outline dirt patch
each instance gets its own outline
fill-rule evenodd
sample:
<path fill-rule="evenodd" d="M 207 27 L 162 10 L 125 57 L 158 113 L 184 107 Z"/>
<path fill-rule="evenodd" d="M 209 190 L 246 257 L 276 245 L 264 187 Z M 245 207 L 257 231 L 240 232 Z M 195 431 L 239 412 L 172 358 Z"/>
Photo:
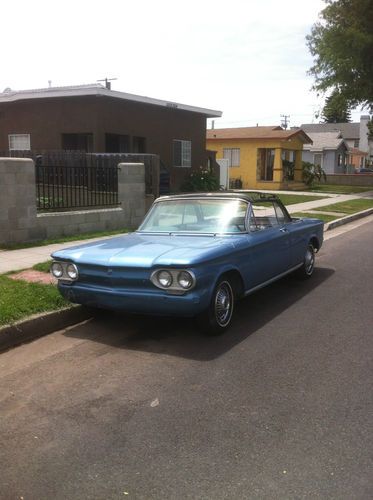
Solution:
<path fill-rule="evenodd" d="M 30 269 L 26 270 L 13 274 L 7 276 L 14 280 L 21 280 L 34 283 L 49 284 L 57 284 L 57 280 L 49 274 L 34 270 Z"/>

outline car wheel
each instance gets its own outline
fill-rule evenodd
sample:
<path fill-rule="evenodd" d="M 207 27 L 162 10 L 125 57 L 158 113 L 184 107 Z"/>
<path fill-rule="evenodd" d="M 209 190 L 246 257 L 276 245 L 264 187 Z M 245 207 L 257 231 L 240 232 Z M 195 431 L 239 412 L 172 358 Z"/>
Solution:
<path fill-rule="evenodd" d="M 302 265 L 296 272 L 298 277 L 302 279 L 307 279 L 311 277 L 314 271 L 315 261 L 315 250 L 312 244 L 308 244 L 304 258 L 304 260 Z"/>
<path fill-rule="evenodd" d="M 235 296 L 232 282 L 227 278 L 222 277 L 218 282 L 213 292 L 209 308 L 200 315 L 198 319 L 200 326 L 207 335 L 219 335 L 225 332 L 230 325 L 233 315 Z"/>

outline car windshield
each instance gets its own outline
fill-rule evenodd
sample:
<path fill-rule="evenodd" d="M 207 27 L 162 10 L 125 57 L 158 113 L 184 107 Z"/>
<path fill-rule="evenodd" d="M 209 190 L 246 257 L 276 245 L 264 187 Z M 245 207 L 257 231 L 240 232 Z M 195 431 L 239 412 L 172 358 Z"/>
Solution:
<path fill-rule="evenodd" d="M 184 232 L 193 233 L 233 233 L 246 231 L 245 224 L 245 218 L 248 204 L 242 200 L 236 199 L 202 199 L 183 199 L 162 201 L 155 204 L 147 217 L 138 230 L 142 232 L 155 232 L 180 233 Z"/>

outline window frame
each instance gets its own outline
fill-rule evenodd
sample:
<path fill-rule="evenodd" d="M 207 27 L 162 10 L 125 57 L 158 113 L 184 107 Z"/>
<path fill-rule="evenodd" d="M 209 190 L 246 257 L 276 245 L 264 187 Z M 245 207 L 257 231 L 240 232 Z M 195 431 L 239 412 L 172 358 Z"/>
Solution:
<path fill-rule="evenodd" d="M 240 166 L 240 148 L 223 148 L 223 159 L 227 159 L 229 164 L 229 168 L 239 168 Z M 238 157 L 238 162 L 234 163 L 233 159 L 235 162 Z M 233 156 L 236 155 L 238 156 Z"/>
<path fill-rule="evenodd" d="M 173 139 L 173 149 L 172 153 L 173 162 L 173 166 L 177 168 L 192 168 L 192 141 L 187 139 Z M 176 165 L 175 152 L 175 143 L 181 143 L 180 157 L 180 161 L 181 165 Z"/>
<path fill-rule="evenodd" d="M 273 182 L 274 175 L 275 153 L 275 148 L 257 148 L 257 180 L 261 182 Z M 269 164 L 269 157 L 273 157 L 273 162 L 271 166 Z M 268 172 L 272 173 L 271 179 L 268 179 Z M 264 179 L 262 176 L 262 166 L 264 173 Z M 262 160 L 263 156 L 265 160 L 263 165 Z M 271 153 L 273 150 L 273 156 Z"/>
<path fill-rule="evenodd" d="M 31 151 L 31 136 L 29 133 L 17 134 L 8 134 L 8 141 L 9 151 Z M 20 147 L 12 147 L 11 145 L 12 139 L 17 138 L 22 138 L 20 137 L 25 138 L 28 142 L 28 148 Z"/>
<path fill-rule="evenodd" d="M 240 198 L 237 199 L 246 206 L 244 220 L 244 231 L 232 231 L 218 232 L 218 233 L 209 231 L 205 232 L 193 231 L 189 230 L 183 231 L 175 231 L 176 234 L 191 234 L 199 236 L 206 235 L 216 234 L 229 235 L 245 235 L 249 234 L 249 214 L 251 203 L 247 200 Z M 153 215 L 154 210 L 158 204 L 167 203 L 175 200 L 160 200 L 158 201 L 156 200 L 139 227 L 136 232 L 138 233 L 151 234 L 170 234 L 170 231 L 166 230 L 167 231 L 150 231 L 145 228 L 147 224 Z M 222 200 L 222 198 L 218 196 L 212 196 L 208 198 L 209 201 L 214 200 Z M 174 201 L 192 201 L 192 198 L 185 198 L 181 197 Z M 202 212 L 199 213 L 198 218 L 202 217 Z M 207 199 L 206 197 L 201 200 Z M 198 210 L 202 210 L 201 208 Z"/>
<path fill-rule="evenodd" d="M 274 229 L 283 227 L 287 224 L 292 223 L 292 220 L 290 215 L 282 204 L 275 200 L 268 201 L 264 200 L 262 202 L 268 203 L 272 203 L 273 208 L 277 223 L 277 225 L 273 225 L 265 227 L 259 227 L 256 219 L 256 215 L 254 210 L 253 203 L 250 203 L 250 208 L 247 213 L 249 214 L 247 227 L 250 233 L 255 233 L 259 231 L 265 231 L 269 229 Z M 284 217 L 284 221 L 280 222 L 277 209 L 279 209 Z M 262 201 L 258 200 L 255 203 L 259 203 Z M 251 229 L 254 225 L 256 229 Z M 254 221 L 254 224 L 251 222 Z"/>

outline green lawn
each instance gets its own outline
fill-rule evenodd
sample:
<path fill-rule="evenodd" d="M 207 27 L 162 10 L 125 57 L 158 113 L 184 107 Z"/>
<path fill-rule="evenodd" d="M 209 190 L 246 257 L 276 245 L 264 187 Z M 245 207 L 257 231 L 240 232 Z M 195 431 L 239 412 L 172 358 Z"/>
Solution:
<path fill-rule="evenodd" d="M 320 211 L 326 211 L 339 212 L 347 214 L 352 214 L 369 208 L 373 208 L 373 199 L 356 199 L 348 201 L 337 203 L 317 208 L 313 210 Z"/>
<path fill-rule="evenodd" d="M 295 213 L 291 214 L 291 217 L 306 218 L 315 218 L 323 220 L 326 223 L 330 222 L 336 219 L 337 219 L 337 217 L 320 213 L 321 214 L 314 214 L 303 212 Z"/>
<path fill-rule="evenodd" d="M 93 238 L 97 238 L 122 234 L 127 233 L 129 229 L 123 229 L 119 230 L 107 231 L 84 233 L 85 234 L 75 234 L 75 235 L 58 238 L 54 238 L 36 241 L 29 243 L 23 243 L 7 245 L 1 245 L 0 249 L 6 249 L 11 250 L 16 249 L 29 248 L 39 246 L 44 246 L 52 244 L 56 244 L 70 242 L 78 240 L 84 240 Z"/>
<path fill-rule="evenodd" d="M 0 326 L 9 324 L 37 313 L 39 313 L 61 309 L 69 305 L 69 304 L 59 293 L 55 285 L 46 285 L 35 283 L 30 283 L 19 280 L 13 280 L 5 275 L 0 275 Z"/>
<path fill-rule="evenodd" d="M 41 272 L 48 273 L 49 273 L 51 264 L 54 261 L 50 260 L 47 260 L 47 261 L 35 264 L 32 268 L 33 269 Z"/>
<path fill-rule="evenodd" d="M 319 200 L 327 198 L 327 196 L 319 196 L 292 194 L 279 194 L 277 195 L 281 200 L 282 202 L 285 206 L 300 203 L 312 201 Z"/>
<path fill-rule="evenodd" d="M 279 193 L 277 192 L 276 194 L 281 200 L 285 206 L 299 203 L 323 199 L 328 198 L 327 194 L 325 194 L 325 196 L 310 195 L 294 194 L 285 194 Z M 269 195 L 272 193 L 264 191 L 263 192 Z M 253 193 L 252 192 L 248 190 L 249 191 L 243 191 L 249 193 Z"/>
<path fill-rule="evenodd" d="M 326 193 L 339 194 L 351 194 L 369 191 L 373 191 L 373 186 L 369 187 L 356 186 L 334 185 L 321 184 L 319 185 L 315 185 L 308 189 L 311 191 L 317 192 Z"/>

